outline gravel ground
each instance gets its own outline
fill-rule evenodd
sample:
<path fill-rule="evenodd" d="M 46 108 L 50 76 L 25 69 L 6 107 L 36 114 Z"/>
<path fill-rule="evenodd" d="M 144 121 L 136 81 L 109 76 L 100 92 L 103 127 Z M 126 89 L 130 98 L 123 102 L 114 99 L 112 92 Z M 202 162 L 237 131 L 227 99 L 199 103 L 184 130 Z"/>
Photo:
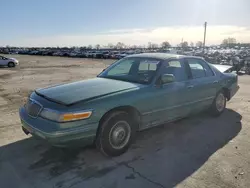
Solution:
<path fill-rule="evenodd" d="M 250 187 L 250 131 L 249 127 L 250 123 L 250 76 L 239 76 L 240 90 L 228 104 L 227 109 L 223 115 L 217 118 L 213 118 L 204 113 L 197 116 L 161 126 L 139 133 L 137 139 L 128 152 L 117 158 L 106 158 L 93 147 L 70 150 L 63 150 L 50 147 L 44 143 L 24 134 L 20 129 L 21 125 L 18 114 L 18 109 L 27 95 L 36 88 L 85 79 L 93 77 L 113 61 L 107 60 L 94 60 L 53 57 L 25 56 L 13 56 L 20 60 L 20 66 L 12 69 L 0 67 L 0 188 L 81 188 L 85 187 L 98 188 L 126 188 L 130 187 L 157 188 L 169 187 L 190 188 L 212 187 L 213 188 Z"/>

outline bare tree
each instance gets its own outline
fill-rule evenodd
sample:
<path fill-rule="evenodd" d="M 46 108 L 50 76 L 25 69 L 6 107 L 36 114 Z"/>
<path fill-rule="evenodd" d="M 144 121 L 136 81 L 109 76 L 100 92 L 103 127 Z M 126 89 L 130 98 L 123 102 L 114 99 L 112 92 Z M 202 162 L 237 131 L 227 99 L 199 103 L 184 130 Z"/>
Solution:
<path fill-rule="evenodd" d="M 155 49 L 159 47 L 159 45 L 155 43 L 152 43 L 151 45 L 152 49 Z"/>
<path fill-rule="evenodd" d="M 140 47 L 136 45 L 132 45 L 131 47 L 132 49 L 136 49 Z"/>
<path fill-rule="evenodd" d="M 201 41 L 197 41 L 196 43 L 196 47 L 201 48 L 203 44 Z"/>
<path fill-rule="evenodd" d="M 161 47 L 163 48 L 167 48 L 171 47 L 170 43 L 168 41 L 164 41 L 163 43 L 162 41 Z"/>
<path fill-rule="evenodd" d="M 188 46 L 188 42 L 186 41 L 183 42 L 179 45 L 183 48 L 187 48 Z"/>
<path fill-rule="evenodd" d="M 229 37 L 229 38 L 223 40 L 222 43 L 223 46 L 231 47 L 235 46 L 235 45 L 237 42 L 235 38 L 233 38 Z"/>
<path fill-rule="evenodd" d="M 148 44 L 147 48 L 151 49 L 152 47 L 152 42 L 148 42 Z"/>
<path fill-rule="evenodd" d="M 99 50 L 101 46 L 99 45 L 101 44 L 97 44 L 96 43 L 95 48 Z"/>
<path fill-rule="evenodd" d="M 91 49 L 93 48 L 92 45 L 87 45 L 89 46 L 86 48 Z"/>
<path fill-rule="evenodd" d="M 194 47 L 194 43 L 192 41 L 190 44 L 190 47 L 194 48 L 192 47 Z"/>
<path fill-rule="evenodd" d="M 118 42 L 116 45 L 116 46 L 117 49 L 121 49 L 125 47 L 125 44 L 121 42 Z"/>
<path fill-rule="evenodd" d="M 113 48 L 115 47 L 112 43 L 108 43 L 108 48 L 112 49 Z"/>

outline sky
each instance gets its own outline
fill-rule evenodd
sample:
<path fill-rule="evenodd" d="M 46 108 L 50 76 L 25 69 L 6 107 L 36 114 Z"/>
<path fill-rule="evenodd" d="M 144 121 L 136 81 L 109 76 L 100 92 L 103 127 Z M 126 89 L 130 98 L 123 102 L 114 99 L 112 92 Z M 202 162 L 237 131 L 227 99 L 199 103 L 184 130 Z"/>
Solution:
<path fill-rule="evenodd" d="M 104 45 L 112 43 L 122 42 L 129 45 L 143 45 L 149 42 L 160 44 L 164 41 L 168 41 L 173 45 L 179 44 L 182 40 L 195 43 L 203 40 L 203 25 L 206 20 L 208 24 L 207 29 L 207 45 L 220 44 L 223 39 L 229 37 L 234 37 L 239 42 L 250 42 L 250 0 L 44 0 L 40 1 L 36 0 L 0 0 L 0 46 L 7 46 L 5 45 L 30 47 L 35 46 L 82 46 L 99 44 Z"/>

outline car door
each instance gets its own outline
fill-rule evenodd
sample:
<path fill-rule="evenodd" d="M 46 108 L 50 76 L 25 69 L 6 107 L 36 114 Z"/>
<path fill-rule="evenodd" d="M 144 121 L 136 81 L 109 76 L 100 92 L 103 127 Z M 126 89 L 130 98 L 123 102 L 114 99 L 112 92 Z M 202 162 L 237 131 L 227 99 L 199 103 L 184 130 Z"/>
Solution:
<path fill-rule="evenodd" d="M 6 62 L 4 61 L 6 61 L 4 57 L 0 56 L 0 66 L 2 66 L 6 65 Z"/>
<path fill-rule="evenodd" d="M 161 65 L 160 69 L 159 78 L 163 74 L 171 74 L 175 76 L 175 81 L 171 83 L 163 84 L 165 85 L 160 85 L 156 82 L 152 92 L 154 93 L 153 98 L 147 102 L 151 107 L 151 126 L 153 126 L 174 120 L 179 118 L 184 117 L 189 113 L 189 109 L 184 105 L 189 102 L 189 98 L 187 97 L 185 92 L 187 87 L 188 76 L 183 61 L 179 59 L 173 59 L 165 62 Z"/>
<path fill-rule="evenodd" d="M 192 112 L 196 112 L 206 108 L 207 107 L 212 104 L 213 100 L 216 95 L 218 80 L 215 74 L 206 62 L 199 58 L 185 58 L 185 62 L 189 69 L 191 74 L 191 78 L 188 83 L 187 88 L 187 93 L 190 97 L 190 108 Z"/>

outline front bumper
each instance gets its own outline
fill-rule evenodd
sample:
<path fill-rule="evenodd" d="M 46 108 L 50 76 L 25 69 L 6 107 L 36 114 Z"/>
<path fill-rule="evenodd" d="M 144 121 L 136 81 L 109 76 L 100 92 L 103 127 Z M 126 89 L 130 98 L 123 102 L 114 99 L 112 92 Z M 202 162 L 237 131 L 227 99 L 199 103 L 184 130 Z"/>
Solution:
<path fill-rule="evenodd" d="M 82 146 L 84 146 L 91 145 L 94 141 L 96 134 L 96 132 L 98 125 L 97 123 L 85 125 L 78 127 L 68 129 L 64 130 L 60 128 L 56 123 L 42 118 L 33 118 L 28 115 L 23 107 L 19 109 L 19 113 L 22 125 L 22 128 L 25 134 L 30 134 L 35 137 L 46 141 L 52 145 L 60 147 Z M 46 129 L 46 126 L 49 126 L 58 127 L 50 130 Z"/>

